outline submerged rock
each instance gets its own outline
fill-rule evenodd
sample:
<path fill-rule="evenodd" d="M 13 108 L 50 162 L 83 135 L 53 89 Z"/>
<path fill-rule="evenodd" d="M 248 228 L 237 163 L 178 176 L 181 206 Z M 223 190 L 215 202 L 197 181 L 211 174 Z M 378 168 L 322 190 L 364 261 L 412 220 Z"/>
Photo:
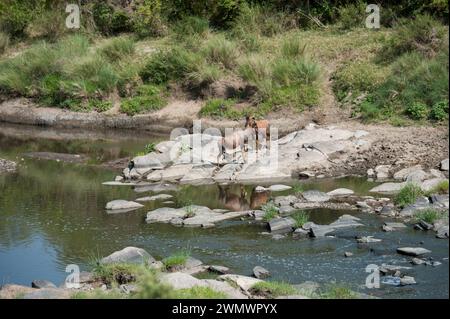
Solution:
<path fill-rule="evenodd" d="M 364 237 L 357 238 L 357 242 L 360 243 L 373 243 L 380 242 L 383 240 L 379 239 L 373 237 L 375 236 L 362 236 Z"/>
<path fill-rule="evenodd" d="M 417 284 L 414 277 L 408 276 L 402 276 L 404 277 L 400 278 L 400 285 L 404 286 L 407 285 L 412 285 Z"/>
<path fill-rule="evenodd" d="M 275 185 L 271 185 L 268 189 L 269 191 L 276 192 L 288 190 L 292 188 L 291 186 L 277 184 Z"/>
<path fill-rule="evenodd" d="M 377 186 L 371 189 L 370 192 L 376 193 L 393 194 L 394 194 L 400 191 L 407 183 L 406 182 L 396 183 L 392 182 L 388 182 Z"/>
<path fill-rule="evenodd" d="M 418 256 L 426 254 L 431 252 L 430 250 L 420 247 L 401 247 L 396 249 L 398 253 L 410 256 Z"/>
<path fill-rule="evenodd" d="M 14 162 L 8 160 L 2 159 L 0 157 L 0 174 L 4 172 L 13 172 L 16 170 L 17 164 Z"/>
<path fill-rule="evenodd" d="M 260 279 L 264 279 L 270 277 L 271 274 L 270 273 L 268 270 L 260 266 L 257 266 L 253 268 L 253 273 L 256 278 Z"/>
<path fill-rule="evenodd" d="M 211 265 L 208 267 L 209 271 L 220 274 L 228 274 L 230 273 L 230 269 L 228 267 L 216 265 Z"/>

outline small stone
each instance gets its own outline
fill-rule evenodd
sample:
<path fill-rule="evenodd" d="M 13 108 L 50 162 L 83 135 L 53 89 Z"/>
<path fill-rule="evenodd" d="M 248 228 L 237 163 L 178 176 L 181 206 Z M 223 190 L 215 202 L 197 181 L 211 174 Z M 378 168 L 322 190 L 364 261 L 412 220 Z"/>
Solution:
<path fill-rule="evenodd" d="M 309 231 L 307 231 L 301 228 L 297 228 L 294 232 L 293 234 L 293 238 L 298 239 L 302 238 L 306 238 L 309 237 Z"/>
<path fill-rule="evenodd" d="M 256 278 L 260 279 L 264 279 L 270 277 L 270 272 L 266 269 L 260 266 L 257 266 L 253 268 L 253 273 Z"/>
<path fill-rule="evenodd" d="M 409 276 L 405 276 L 401 278 L 400 279 L 400 284 L 403 286 L 408 285 L 412 285 L 417 284 L 414 277 Z"/>
<path fill-rule="evenodd" d="M 353 256 L 353 253 L 349 252 L 345 252 L 344 255 L 345 257 L 349 257 Z"/>
<path fill-rule="evenodd" d="M 220 274 L 226 274 L 230 273 L 230 269 L 228 267 L 215 265 L 212 265 L 208 267 L 209 271 Z"/>
<path fill-rule="evenodd" d="M 372 236 L 362 236 L 364 237 L 357 238 L 357 242 L 360 243 L 371 243 L 380 242 L 383 240 L 375 238 Z"/>
<path fill-rule="evenodd" d="M 411 264 L 416 265 L 421 265 L 426 263 L 426 261 L 422 259 L 418 258 L 414 257 L 416 258 L 414 258 L 411 260 Z"/>
<path fill-rule="evenodd" d="M 120 210 L 137 209 L 143 207 L 143 205 L 132 201 L 120 200 L 113 200 L 115 201 L 108 202 L 106 205 L 106 209 L 109 210 Z"/>
<path fill-rule="evenodd" d="M 383 231 L 388 232 L 394 231 L 395 230 L 391 227 L 384 225 L 383 224 L 382 229 Z"/>
<path fill-rule="evenodd" d="M 449 160 L 448 158 L 443 160 L 442 160 L 440 164 L 440 169 L 443 171 L 449 171 Z"/>

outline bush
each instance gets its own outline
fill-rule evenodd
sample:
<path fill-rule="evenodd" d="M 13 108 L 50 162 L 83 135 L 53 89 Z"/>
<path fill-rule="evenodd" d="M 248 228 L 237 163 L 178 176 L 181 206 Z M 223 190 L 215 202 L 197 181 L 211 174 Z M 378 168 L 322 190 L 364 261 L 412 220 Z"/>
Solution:
<path fill-rule="evenodd" d="M 131 38 L 125 37 L 114 38 L 109 40 L 102 46 L 100 50 L 100 54 L 106 58 L 110 62 L 116 62 L 124 58 L 133 54 L 134 52 L 134 42 Z"/>
<path fill-rule="evenodd" d="M 151 36 L 158 36 L 163 35 L 167 32 L 165 26 L 161 17 L 161 13 L 162 5 L 161 0 L 142 0 L 140 4 L 139 4 L 133 17 L 133 26 L 134 30 L 138 35 L 142 37 Z"/>
<path fill-rule="evenodd" d="M 441 101 L 443 102 L 438 102 L 433 105 L 431 110 L 430 113 L 430 117 L 432 120 L 439 121 L 448 120 L 449 116 L 449 106 L 447 101 Z"/>
<path fill-rule="evenodd" d="M 411 183 L 409 183 L 405 186 L 404 186 L 396 196 L 394 202 L 399 206 L 403 208 L 404 207 L 411 204 L 415 203 L 416 201 L 419 197 L 424 195 L 424 194 L 421 188 L 415 184 Z"/>
<path fill-rule="evenodd" d="M 107 111 L 112 108 L 112 102 L 110 101 L 105 101 L 97 99 L 90 99 L 88 103 L 90 111 L 91 110 L 95 110 L 98 112 L 103 112 Z"/>
<path fill-rule="evenodd" d="M 95 3 L 92 11 L 93 17 L 95 24 L 100 31 L 104 34 L 108 35 L 115 34 L 123 32 L 130 32 L 132 29 L 132 24 L 127 14 L 123 11 L 110 6 L 106 3 L 100 2 Z"/>
<path fill-rule="evenodd" d="M 0 33 L 0 55 L 2 55 L 7 49 L 9 45 L 9 38 L 8 34 L 1 32 Z"/>
<path fill-rule="evenodd" d="M 317 64 L 304 59 L 291 60 L 287 59 L 280 58 L 273 63 L 272 69 L 272 73 L 273 81 L 276 85 L 283 86 L 288 86 L 302 84 L 311 84 L 319 78 L 320 72 L 319 66 Z"/>
<path fill-rule="evenodd" d="M 365 10 L 366 6 L 363 2 L 357 1 L 356 3 L 338 7 L 338 14 L 339 18 L 338 23 L 340 23 L 341 28 L 346 29 L 350 29 L 356 27 L 363 27 L 366 16 Z"/>
<path fill-rule="evenodd" d="M 28 24 L 32 19 L 32 12 L 30 6 L 30 4 L 23 0 L 5 0 L 0 2 L 0 29 L 8 34 L 12 37 L 21 37 L 25 35 L 24 32 Z"/>
<path fill-rule="evenodd" d="M 192 36 L 197 35 L 203 37 L 208 33 L 209 29 L 209 24 L 208 20 L 202 17 L 192 16 L 188 16 L 183 18 L 175 24 L 174 29 L 178 37 L 182 39 L 188 36 Z"/>
<path fill-rule="evenodd" d="M 30 38 L 44 38 L 49 40 L 54 41 L 62 37 L 68 30 L 65 25 L 65 21 L 64 10 L 56 8 L 52 10 L 47 10 L 36 14 L 27 26 L 24 31 L 26 35 Z"/>
<path fill-rule="evenodd" d="M 427 118 L 428 114 L 428 110 L 426 105 L 422 103 L 418 102 L 414 103 L 406 108 L 406 114 L 411 118 L 415 120 L 422 120 Z"/>
<path fill-rule="evenodd" d="M 242 112 L 237 111 L 234 107 L 236 100 L 232 99 L 212 99 L 207 101 L 200 111 L 200 115 L 203 117 L 222 118 L 227 118 L 235 120 L 241 119 L 243 116 Z"/>
<path fill-rule="evenodd" d="M 232 69 L 236 64 L 236 60 L 238 55 L 238 51 L 235 43 L 228 40 L 223 36 L 216 35 L 205 43 L 202 49 L 202 52 L 211 63 L 217 63 L 222 65 L 228 69 Z"/>
<path fill-rule="evenodd" d="M 325 291 L 323 291 L 320 295 L 321 298 L 326 299 L 356 299 L 357 297 L 356 293 L 354 292 L 349 288 L 348 287 L 335 284 L 334 284 L 327 286 Z"/>
<path fill-rule="evenodd" d="M 161 283 L 158 278 L 156 274 L 152 272 L 148 272 L 138 283 L 138 292 L 133 297 L 140 299 L 170 299 L 177 298 L 177 294 L 172 287 L 166 284 Z"/>
<path fill-rule="evenodd" d="M 129 98 L 122 99 L 120 108 L 121 112 L 131 116 L 148 111 L 153 110 L 157 110 L 163 107 L 166 103 L 165 99 L 162 95 L 161 89 L 159 87 L 151 85 L 142 85 L 138 90 L 137 95 Z"/>

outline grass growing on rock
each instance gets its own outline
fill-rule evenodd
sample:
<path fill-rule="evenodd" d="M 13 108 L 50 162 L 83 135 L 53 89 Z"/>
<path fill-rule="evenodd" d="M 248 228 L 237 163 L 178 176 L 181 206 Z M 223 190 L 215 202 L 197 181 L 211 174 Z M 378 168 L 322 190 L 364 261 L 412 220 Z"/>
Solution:
<path fill-rule="evenodd" d="M 99 280 L 106 284 L 111 286 L 124 284 L 136 281 L 139 276 L 143 276 L 145 274 L 149 271 L 145 266 L 136 264 L 122 263 L 116 263 L 112 264 L 98 264 L 93 270 L 94 277 Z"/>
<path fill-rule="evenodd" d="M 263 221 L 268 222 L 278 216 L 278 208 L 274 203 L 270 202 L 261 206 L 261 208 L 264 212 L 263 219 Z"/>
<path fill-rule="evenodd" d="M 261 296 L 269 298 L 275 298 L 281 296 L 292 295 L 298 293 L 296 289 L 290 284 L 285 282 L 269 281 L 262 281 L 264 282 L 259 282 L 254 285 L 250 288 L 250 292 L 255 295 Z"/>
<path fill-rule="evenodd" d="M 177 298 L 182 299 L 225 299 L 228 297 L 223 292 L 219 292 L 212 289 L 213 288 L 207 287 L 196 286 L 188 289 L 181 289 L 176 291 Z"/>
<path fill-rule="evenodd" d="M 166 270 L 170 270 L 185 265 L 186 262 L 190 256 L 189 252 L 184 250 L 183 250 L 163 259 L 162 262 L 163 263 Z"/>
<path fill-rule="evenodd" d="M 308 222 L 309 220 L 310 215 L 306 212 L 304 211 L 299 211 L 301 212 L 297 212 L 290 216 L 295 222 L 294 227 L 297 228 L 301 228 L 304 224 Z"/>
<path fill-rule="evenodd" d="M 414 218 L 417 222 L 422 221 L 423 221 L 429 224 L 433 224 L 442 217 L 445 215 L 443 214 L 437 210 L 433 209 L 423 209 L 425 210 L 421 210 L 416 213 L 415 212 Z"/>
<path fill-rule="evenodd" d="M 421 188 L 417 185 L 413 183 L 408 183 L 408 184 L 404 186 L 396 196 L 394 200 L 396 204 L 397 205 L 403 208 L 404 207 L 411 204 L 415 203 L 416 201 L 419 197 L 424 195 L 424 193 Z"/>
<path fill-rule="evenodd" d="M 357 294 L 348 287 L 343 285 L 335 284 L 329 284 L 320 294 L 320 298 L 325 299 L 355 299 L 357 298 Z"/>
<path fill-rule="evenodd" d="M 428 190 L 427 195 L 438 194 L 448 194 L 449 192 L 449 182 L 448 180 L 444 180 L 440 182 L 434 187 L 429 191 Z"/>

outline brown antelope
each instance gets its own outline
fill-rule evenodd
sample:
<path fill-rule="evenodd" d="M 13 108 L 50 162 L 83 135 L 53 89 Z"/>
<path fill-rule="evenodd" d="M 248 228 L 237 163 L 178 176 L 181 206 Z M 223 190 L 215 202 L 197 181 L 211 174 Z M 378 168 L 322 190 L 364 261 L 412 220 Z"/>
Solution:
<path fill-rule="evenodd" d="M 254 128 L 249 127 L 243 130 L 234 131 L 232 135 L 227 135 L 218 140 L 219 152 L 217 159 L 217 163 L 220 164 L 220 157 L 225 158 L 225 154 L 227 150 L 235 151 L 240 145 L 243 155 L 248 151 L 248 142 L 250 138 L 254 136 Z"/>
<path fill-rule="evenodd" d="M 256 141 L 256 149 L 257 151 L 259 147 L 259 143 L 260 139 L 265 139 L 269 149 L 270 147 L 270 124 L 268 120 L 256 120 L 255 117 L 250 118 L 247 114 L 246 119 L 245 128 L 250 128 L 254 129 L 255 133 Z"/>

